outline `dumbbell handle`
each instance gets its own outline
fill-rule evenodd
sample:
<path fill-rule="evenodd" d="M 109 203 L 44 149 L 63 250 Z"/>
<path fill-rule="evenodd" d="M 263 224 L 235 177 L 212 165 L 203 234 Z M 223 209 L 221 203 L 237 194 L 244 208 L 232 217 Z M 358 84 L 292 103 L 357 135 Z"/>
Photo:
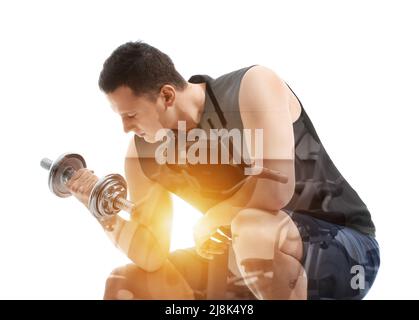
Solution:
<path fill-rule="evenodd" d="M 114 204 L 118 209 L 123 210 L 129 213 L 131 213 L 132 212 L 133 204 L 132 202 L 120 196 L 119 196 L 115 198 L 114 203 Z"/>
<path fill-rule="evenodd" d="M 131 213 L 133 207 L 133 203 L 123 197 L 119 196 L 117 196 L 113 201 L 113 205 L 119 209 Z M 76 171 L 73 168 L 69 167 L 70 168 L 66 169 L 62 176 L 63 176 L 63 182 L 66 184 L 71 178 Z M 43 158 L 41 161 L 41 167 L 47 170 L 50 170 L 53 163 L 52 159 L 47 158 Z"/>

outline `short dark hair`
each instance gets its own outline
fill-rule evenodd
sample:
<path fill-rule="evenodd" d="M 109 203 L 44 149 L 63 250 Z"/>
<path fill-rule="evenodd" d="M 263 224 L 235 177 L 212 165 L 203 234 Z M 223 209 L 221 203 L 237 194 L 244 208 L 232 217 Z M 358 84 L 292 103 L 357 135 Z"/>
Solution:
<path fill-rule="evenodd" d="M 183 77 L 177 72 L 172 61 L 169 56 L 150 45 L 141 41 L 128 42 L 118 47 L 105 61 L 98 82 L 100 89 L 106 93 L 111 93 L 119 87 L 125 85 L 132 89 L 136 96 L 146 95 L 155 96 L 160 90 L 163 85 L 170 84 L 179 89 L 184 89 L 187 83 Z"/>

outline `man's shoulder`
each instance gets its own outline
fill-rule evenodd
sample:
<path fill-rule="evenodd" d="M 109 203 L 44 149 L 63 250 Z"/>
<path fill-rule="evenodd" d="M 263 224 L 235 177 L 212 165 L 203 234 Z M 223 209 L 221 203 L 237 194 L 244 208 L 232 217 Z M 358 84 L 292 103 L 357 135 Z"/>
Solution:
<path fill-rule="evenodd" d="M 222 82 L 227 81 L 233 78 L 240 78 L 240 79 L 250 70 L 258 66 L 259 65 L 250 65 L 250 66 L 239 68 L 224 74 L 214 79 L 213 80 L 213 81 L 218 82 Z"/>
<path fill-rule="evenodd" d="M 276 72 L 269 68 L 261 65 L 256 65 L 248 70 L 244 75 L 241 83 L 239 97 L 241 106 L 249 103 L 252 107 L 258 104 L 259 100 L 264 100 L 268 97 L 271 99 L 277 99 L 279 95 L 282 96 L 288 96 L 289 92 L 286 83 Z"/>
<path fill-rule="evenodd" d="M 260 85 L 261 80 L 264 84 L 266 81 L 271 82 L 277 81 L 284 82 L 275 71 L 265 66 L 259 65 L 255 65 L 248 68 L 243 76 L 242 82 L 247 82 Z"/>

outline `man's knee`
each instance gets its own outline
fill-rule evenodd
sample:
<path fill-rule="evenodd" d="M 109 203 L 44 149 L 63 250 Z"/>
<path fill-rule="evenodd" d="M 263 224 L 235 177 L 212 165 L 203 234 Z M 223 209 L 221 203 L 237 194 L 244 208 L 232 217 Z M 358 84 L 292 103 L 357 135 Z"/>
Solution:
<path fill-rule="evenodd" d="M 243 275 L 248 274 L 259 274 L 256 281 L 249 286 L 254 294 L 260 299 L 306 299 L 307 283 L 304 271 L 298 259 L 302 256 L 302 242 L 297 227 L 287 213 L 281 210 L 274 214 L 257 209 L 248 209 L 241 210 L 233 221 L 231 226 L 233 239 L 233 246 L 237 263 Z"/>
<path fill-rule="evenodd" d="M 231 226 L 232 230 L 239 232 L 251 228 L 257 231 L 262 230 L 261 228 L 268 230 L 269 228 L 273 229 L 277 229 L 277 228 L 287 224 L 291 220 L 287 214 L 284 211 L 280 210 L 274 213 L 267 211 L 255 208 L 247 208 L 240 210 L 236 216 L 232 221 Z"/>
<path fill-rule="evenodd" d="M 247 208 L 240 211 L 231 223 L 231 228 L 233 240 L 233 245 L 237 254 L 243 258 L 251 258 L 252 253 L 256 258 L 272 259 L 274 250 L 279 249 L 285 253 L 298 258 L 302 256 L 302 242 L 297 227 L 286 212 L 279 210 L 276 214 L 255 208 Z"/>
<path fill-rule="evenodd" d="M 105 300 L 140 299 L 144 299 L 148 300 L 153 299 L 194 299 L 194 293 L 185 280 L 171 263 L 167 262 L 158 270 L 154 272 L 148 272 L 140 268 L 134 264 L 130 264 L 113 270 L 106 282 L 104 297 Z"/>
<path fill-rule="evenodd" d="M 131 264 L 130 264 L 114 269 L 108 277 L 106 281 L 104 297 L 105 300 L 120 300 L 135 299 L 134 291 L 132 288 L 133 284 L 137 281 L 141 281 L 141 274 L 145 271 Z"/>

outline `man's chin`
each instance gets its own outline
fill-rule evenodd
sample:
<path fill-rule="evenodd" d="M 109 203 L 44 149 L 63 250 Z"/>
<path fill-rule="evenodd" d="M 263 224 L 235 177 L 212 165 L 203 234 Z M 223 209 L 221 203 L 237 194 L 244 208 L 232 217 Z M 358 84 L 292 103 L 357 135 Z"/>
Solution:
<path fill-rule="evenodd" d="M 146 139 L 146 134 L 143 132 L 135 132 L 135 136 L 136 135 L 141 138 Z"/>
<path fill-rule="evenodd" d="M 156 140 L 152 137 L 151 137 L 148 135 L 143 135 L 139 137 L 142 138 L 147 142 L 150 143 L 154 143 Z"/>

